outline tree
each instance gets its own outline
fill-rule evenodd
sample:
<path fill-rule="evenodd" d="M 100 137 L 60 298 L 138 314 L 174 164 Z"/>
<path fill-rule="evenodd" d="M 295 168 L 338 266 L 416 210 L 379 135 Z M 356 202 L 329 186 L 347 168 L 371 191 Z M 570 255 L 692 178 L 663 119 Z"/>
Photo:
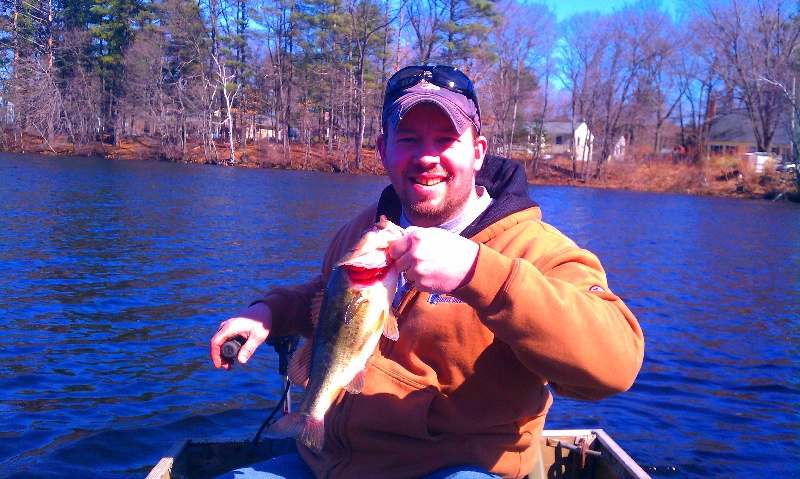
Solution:
<path fill-rule="evenodd" d="M 294 0 L 263 0 L 254 13 L 252 19 L 262 27 L 265 32 L 261 38 L 266 38 L 268 55 L 271 66 L 272 82 L 275 86 L 272 90 L 275 98 L 275 110 L 277 122 L 281 129 L 283 143 L 284 159 L 289 156 L 289 140 L 292 129 L 292 89 L 294 77 L 293 72 L 294 51 L 296 46 L 298 33 L 294 27 L 297 17 Z"/>
<path fill-rule="evenodd" d="M 141 25 L 146 15 L 146 10 L 140 0 L 109 0 L 105 3 L 96 3 L 88 9 L 100 20 L 88 27 L 96 41 L 100 73 L 104 80 L 104 88 L 106 92 L 106 97 L 105 101 L 107 108 L 106 122 L 112 134 L 112 143 L 117 146 L 120 136 L 120 118 L 117 108 L 117 104 L 123 93 L 123 53 L 133 39 L 137 27 Z"/>
<path fill-rule="evenodd" d="M 563 25 L 565 41 L 561 44 L 560 53 L 563 60 L 561 67 L 561 81 L 570 94 L 570 117 L 573 132 L 578 121 L 585 120 L 592 130 L 595 123 L 595 115 L 599 113 L 600 106 L 601 86 L 604 82 L 602 59 L 609 47 L 610 37 L 602 32 L 607 29 L 608 21 L 597 13 L 575 14 Z M 572 148 L 573 174 L 577 176 L 577 148 Z"/>
<path fill-rule="evenodd" d="M 369 56 L 377 54 L 383 47 L 385 42 L 379 32 L 383 32 L 391 22 L 383 12 L 380 5 L 371 0 L 359 0 L 348 4 L 348 10 L 351 30 L 357 56 L 355 60 L 356 98 L 357 124 L 355 137 L 356 167 L 357 171 L 363 169 L 362 149 L 367 115 L 366 98 L 366 91 L 367 85 L 365 80 L 368 67 L 367 60 Z"/>
<path fill-rule="evenodd" d="M 674 27 L 670 15 L 651 7 L 640 12 L 630 23 L 636 26 L 631 32 L 631 38 L 641 39 L 641 61 L 636 72 L 633 106 L 645 116 L 636 123 L 642 126 L 643 134 L 645 129 L 652 135 L 652 152 L 657 153 L 665 146 L 662 130 L 667 120 L 673 117 L 683 96 L 686 85 L 681 79 L 678 73 L 678 63 L 681 52 L 679 48 L 680 36 Z M 634 131 L 633 126 L 628 131 Z"/>
<path fill-rule="evenodd" d="M 226 117 L 222 124 L 228 128 L 229 151 L 230 150 L 229 164 L 235 164 L 235 149 L 234 128 L 233 105 L 236 97 L 240 92 L 240 85 L 234 82 L 235 75 L 226 64 L 225 60 L 216 55 L 211 55 L 216 67 L 216 85 L 219 92 L 224 103 Z"/>
<path fill-rule="evenodd" d="M 86 29 L 71 29 L 60 32 L 61 41 L 56 44 L 55 56 L 59 74 L 59 89 L 61 93 L 62 105 L 61 117 L 63 121 L 63 126 L 68 138 L 72 143 L 74 153 L 94 153 L 92 146 L 102 139 L 98 134 L 103 130 L 100 122 L 103 110 L 102 79 L 96 69 L 91 52 L 92 37 Z"/>
<path fill-rule="evenodd" d="M 548 59 L 554 47 L 554 39 L 551 33 L 555 28 L 555 16 L 545 4 L 520 4 L 513 0 L 505 0 L 496 4 L 497 20 L 491 36 L 492 42 L 496 47 L 496 55 L 497 59 L 484 82 L 486 95 L 490 101 L 484 103 L 484 109 L 488 111 L 490 106 L 494 120 L 493 130 L 505 155 L 511 155 L 519 118 L 519 113 L 522 104 L 532 104 L 535 92 L 539 88 L 538 78 L 545 76 Z"/>
<path fill-rule="evenodd" d="M 417 63 L 440 63 L 448 65 L 466 64 L 483 49 L 490 48 L 485 39 L 491 28 L 495 13 L 491 2 L 487 0 L 410 0 L 407 4 L 407 13 L 414 32 L 413 43 L 417 46 L 416 59 Z"/>
<path fill-rule="evenodd" d="M 787 110 L 787 98 L 776 84 L 788 85 L 795 74 L 793 66 L 800 38 L 800 23 L 796 20 L 797 10 L 784 0 L 771 1 L 757 0 L 751 3 L 740 0 L 733 0 L 729 3 L 706 4 L 706 19 L 712 27 L 702 38 L 705 43 L 713 46 L 718 62 L 709 63 L 724 82 L 726 87 L 734 96 L 735 101 L 743 106 L 752 124 L 759 151 L 768 151 L 782 114 Z"/>

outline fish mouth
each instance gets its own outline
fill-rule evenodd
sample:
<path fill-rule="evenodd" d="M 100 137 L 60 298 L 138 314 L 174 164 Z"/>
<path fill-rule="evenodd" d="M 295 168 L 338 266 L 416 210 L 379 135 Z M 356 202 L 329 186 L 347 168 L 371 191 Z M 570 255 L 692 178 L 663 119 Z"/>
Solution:
<path fill-rule="evenodd" d="M 377 281 L 381 281 L 389 268 L 388 267 L 373 268 L 351 265 L 344 265 L 349 279 L 352 282 L 356 284 L 369 284 Z"/>

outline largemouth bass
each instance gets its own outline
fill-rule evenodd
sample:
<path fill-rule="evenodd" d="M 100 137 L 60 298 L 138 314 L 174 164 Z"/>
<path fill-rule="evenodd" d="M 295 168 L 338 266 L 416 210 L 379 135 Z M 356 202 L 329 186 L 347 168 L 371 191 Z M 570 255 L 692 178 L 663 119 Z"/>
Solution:
<path fill-rule="evenodd" d="M 264 433 L 269 437 L 295 437 L 317 453 L 321 450 L 324 442 L 324 415 L 343 389 L 356 395 L 363 389 L 366 363 L 377 345 L 381 335 L 395 341 L 399 336 L 397 320 L 391 307 L 397 288 L 399 274 L 388 252 L 389 245 L 405 234 L 403 229 L 382 217 L 335 266 L 323 296 L 313 337 L 296 352 L 289 366 L 289 379 L 294 384 L 307 384 L 304 397 L 296 410 L 272 424 Z"/>

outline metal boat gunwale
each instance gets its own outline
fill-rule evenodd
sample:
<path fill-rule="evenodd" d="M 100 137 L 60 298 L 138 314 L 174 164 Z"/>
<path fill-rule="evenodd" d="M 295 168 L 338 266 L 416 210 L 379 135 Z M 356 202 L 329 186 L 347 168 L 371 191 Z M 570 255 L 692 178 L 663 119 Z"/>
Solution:
<path fill-rule="evenodd" d="M 596 479 L 652 479 L 603 429 L 565 429 L 561 430 L 544 430 L 540 439 L 539 462 L 533 472 L 528 475 L 526 479 L 565 478 Z M 145 479 L 205 479 L 227 471 L 219 469 L 220 463 L 230 458 L 218 456 L 243 454 L 243 450 L 249 450 L 250 460 L 244 463 L 240 458 L 230 470 L 252 463 L 289 452 L 294 448 L 294 439 L 264 440 L 258 446 L 269 450 L 265 453 L 255 454 L 251 439 L 227 439 L 199 438 L 181 440 L 172 446 L 167 453 L 150 471 Z M 217 467 L 216 472 L 200 471 L 195 474 L 193 469 L 186 473 L 192 455 L 201 456 L 197 462 L 201 466 L 206 463 Z M 221 449 L 226 449 L 225 454 L 220 453 Z"/>

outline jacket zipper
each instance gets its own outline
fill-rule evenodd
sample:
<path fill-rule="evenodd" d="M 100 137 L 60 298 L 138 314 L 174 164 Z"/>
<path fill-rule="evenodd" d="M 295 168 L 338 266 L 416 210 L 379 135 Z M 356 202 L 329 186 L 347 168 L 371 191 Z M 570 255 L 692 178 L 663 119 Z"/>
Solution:
<path fill-rule="evenodd" d="M 341 431 L 341 422 L 345 408 L 349 405 L 350 393 L 343 392 L 344 396 L 340 402 L 335 405 L 336 409 L 333 420 L 332 431 L 332 436 L 336 443 L 340 452 L 338 461 L 329 470 L 326 476 L 329 479 L 333 478 L 340 468 L 341 468 L 347 454 L 352 453 L 346 448 Z"/>

